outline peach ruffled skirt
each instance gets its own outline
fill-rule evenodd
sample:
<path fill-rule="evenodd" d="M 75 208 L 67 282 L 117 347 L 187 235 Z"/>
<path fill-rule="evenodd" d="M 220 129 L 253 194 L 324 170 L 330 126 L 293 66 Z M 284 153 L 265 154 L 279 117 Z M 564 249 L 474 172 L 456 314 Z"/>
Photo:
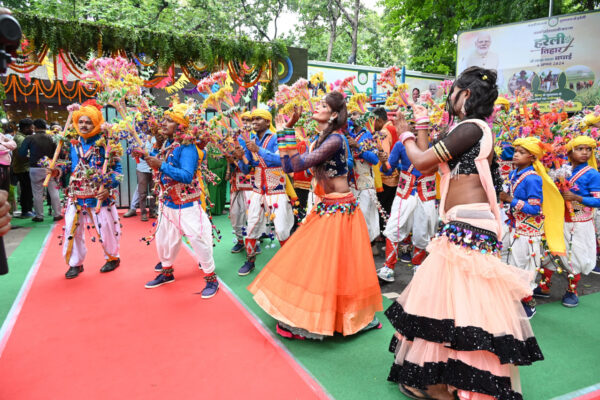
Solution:
<path fill-rule="evenodd" d="M 468 244 L 457 244 L 455 235 L 437 236 L 427 248 L 429 255 L 399 298 L 386 311 L 386 315 L 396 330 L 389 349 L 396 354 L 388 380 L 424 390 L 430 385 L 443 384 L 459 389 L 459 395 L 465 399 L 498 399 L 505 400 L 522 399 L 517 365 L 528 365 L 543 358 L 521 304 L 521 299 L 531 294 L 530 285 L 531 273 L 503 263 L 488 250 L 492 248 L 481 241 L 481 250 L 476 248 L 474 239 L 469 238 Z M 495 239 L 495 233 L 484 231 L 485 238 Z M 481 232 L 474 227 L 473 232 Z"/>

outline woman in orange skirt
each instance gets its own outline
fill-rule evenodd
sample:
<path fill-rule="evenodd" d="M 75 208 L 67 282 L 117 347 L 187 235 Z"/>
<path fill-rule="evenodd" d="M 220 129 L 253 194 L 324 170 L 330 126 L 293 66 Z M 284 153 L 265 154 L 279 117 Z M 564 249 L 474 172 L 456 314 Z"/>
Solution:
<path fill-rule="evenodd" d="M 413 106 L 418 137 L 411 133 L 402 115 L 397 115 L 396 126 L 413 166 L 424 174 L 440 169 L 442 174 L 440 212 L 443 223 L 436 237 L 427 248 L 429 254 L 399 298 L 385 312 L 396 331 L 389 349 L 396 355 L 388 380 L 398 383 L 400 391 L 408 397 L 416 399 L 522 400 L 517 366 L 530 364 L 543 358 L 520 300 L 532 294 L 529 282 L 534 274 L 503 263 L 499 257 L 502 227 L 496 195 L 499 174 L 494 164 L 493 139 L 490 128 L 484 121 L 492 112 L 497 95 L 496 72 L 472 66 L 459 76 L 450 90 L 447 112 L 463 120 L 432 147 L 428 146 L 429 133 L 427 111 L 421 106 Z"/>
<path fill-rule="evenodd" d="M 366 223 L 356 200 L 350 191 L 347 179 L 347 146 L 340 129 L 346 125 L 347 113 L 344 97 L 340 92 L 331 92 L 316 106 L 313 118 L 319 125 L 320 133 L 311 151 L 301 155 L 297 153 L 283 155 L 282 162 L 285 173 L 311 169 L 321 189 L 319 196 L 321 200 L 313 209 L 302 225 L 262 270 L 248 288 L 257 303 L 277 321 L 277 332 L 284 337 L 299 339 L 320 339 L 338 332 L 344 335 L 350 335 L 366 329 L 382 327 L 374 313 L 383 310 L 381 294 L 371 250 Z M 297 118 L 293 118 L 287 125 L 292 125 Z"/>

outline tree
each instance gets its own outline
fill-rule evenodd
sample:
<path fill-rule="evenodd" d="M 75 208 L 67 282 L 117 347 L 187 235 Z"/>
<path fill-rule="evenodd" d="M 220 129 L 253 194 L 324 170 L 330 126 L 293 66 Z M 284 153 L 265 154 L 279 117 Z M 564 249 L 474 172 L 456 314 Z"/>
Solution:
<path fill-rule="evenodd" d="M 357 59 L 358 41 L 358 35 L 360 20 L 361 3 L 360 0 L 353 0 L 353 8 L 347 10 L 345 5 L 343 4 L 341 0 L 333 0 L 341 12 L 347 22 L 351 28 L 351 53 L 349 57 L 347 62 L 350 64 L 356 64 Z"/>

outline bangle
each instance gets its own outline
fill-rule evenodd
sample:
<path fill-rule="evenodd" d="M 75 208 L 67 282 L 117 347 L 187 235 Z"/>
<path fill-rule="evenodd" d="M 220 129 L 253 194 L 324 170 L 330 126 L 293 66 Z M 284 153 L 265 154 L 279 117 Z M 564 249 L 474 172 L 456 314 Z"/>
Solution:
<path fill-rule="evenodd" d="M 399 138 L 399 140 L 403 145 L 406 140 L 416 140 L 416 139 L 415 135 L 411 132 L 410 131 L 406 131 L 400 135 Z"/>
<path fill-rule="evenodd" d="M 415 119 L 415 123 L 418 124 L 429 124 L 430 120 L 428 116 L 427 117 L 423 117 L 421 118 Z"/>
<path fill-rule="evenodd" d="M 415 129 L 418 130 L 426 130 L 430 129 L 430 126 L 428 124 L 425 124 L 421 125 L 415 125 Z"/>

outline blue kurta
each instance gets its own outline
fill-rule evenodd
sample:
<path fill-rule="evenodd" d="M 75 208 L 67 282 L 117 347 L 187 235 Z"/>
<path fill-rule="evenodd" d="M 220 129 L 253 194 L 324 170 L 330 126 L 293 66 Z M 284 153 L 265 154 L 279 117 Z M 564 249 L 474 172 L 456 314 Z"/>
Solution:
<path fill-rule="evenodd" d="M 591 169 L 586 172 L 574 182 L 575 188 L 570 190 L 574 193 L 582 197 L 582 204 L 588 207 L 599 208 L 600 206 L 600 174 L 596 169 Z M 576 175 L 580 170 L 587 166 L 587 164 L 581 164 L 572 169 L 572 177 Z"/>
<path fill-rule="evenodd" d="M 198 151 L 194 144 L 181 145 L 172 150 L 162 164 L 159 170 L 161 183 L 168 186 L 173 181 L 186 184 L 191 184 L 195 178 L 198 167 Z M 165 194 L 164 199 L 165 206 L 177 209 L 191 207 L 194 202 L 190 202 L 179 205 L 174 203 L 169 195 Z M 172 139 L 166 142 L 166 146 L 172 145 Z"/>
<path fill-rule="evenodd" d="M 113 189 L 119 186 L 121 184 L 116 177 L 122 173 L 122 168 L 120 160 L 114 160 L 114 164 L 110 166 L 108 170 L 109 178 L 109 183 L 107 189 Z M 92 154 L 85 158 L 84 163 L 91 168 L 102 170 L 105 158 L 105 151 L 104 147 L 99 147 L 100 156 L 99 157 Z M 81 146 L 84 155 L 91 149 L 102 136 L 100 134 L 86 139 L 80 137 Z M 79 164 L 80 159 L 77 145 L 72 145 L 70 151 L 71 168 L 70 169 L 71 173 L 73 173 Z M 91 207 L 96 207 L 97 203 L 97 198 L 87 198 L 85 199 L 77 199 L 77 203 L 82 206 Z M 107 199 L 102 202 L 102 206 L 108 206 L 110 203 L 110 199 Z"/>
<path fill-rule="evenodd" d="M 539 215 L 541 212 L 541 204 L 543 200 L 542 179 L 539 175 L 535 174 L 536 175 L 529 175 L 524 178 L 512 193 L 513 199 L 510 205 L 511 209 L 515 209 L 520 200 L 524 206 L 519 210 L 523 213 L 531 215 Z M 509 175 L 511 186 L 514 185 L 521 176 L 529 171 L 534 171 L 533 165 L 519 170 L 512 170 Z"/>

